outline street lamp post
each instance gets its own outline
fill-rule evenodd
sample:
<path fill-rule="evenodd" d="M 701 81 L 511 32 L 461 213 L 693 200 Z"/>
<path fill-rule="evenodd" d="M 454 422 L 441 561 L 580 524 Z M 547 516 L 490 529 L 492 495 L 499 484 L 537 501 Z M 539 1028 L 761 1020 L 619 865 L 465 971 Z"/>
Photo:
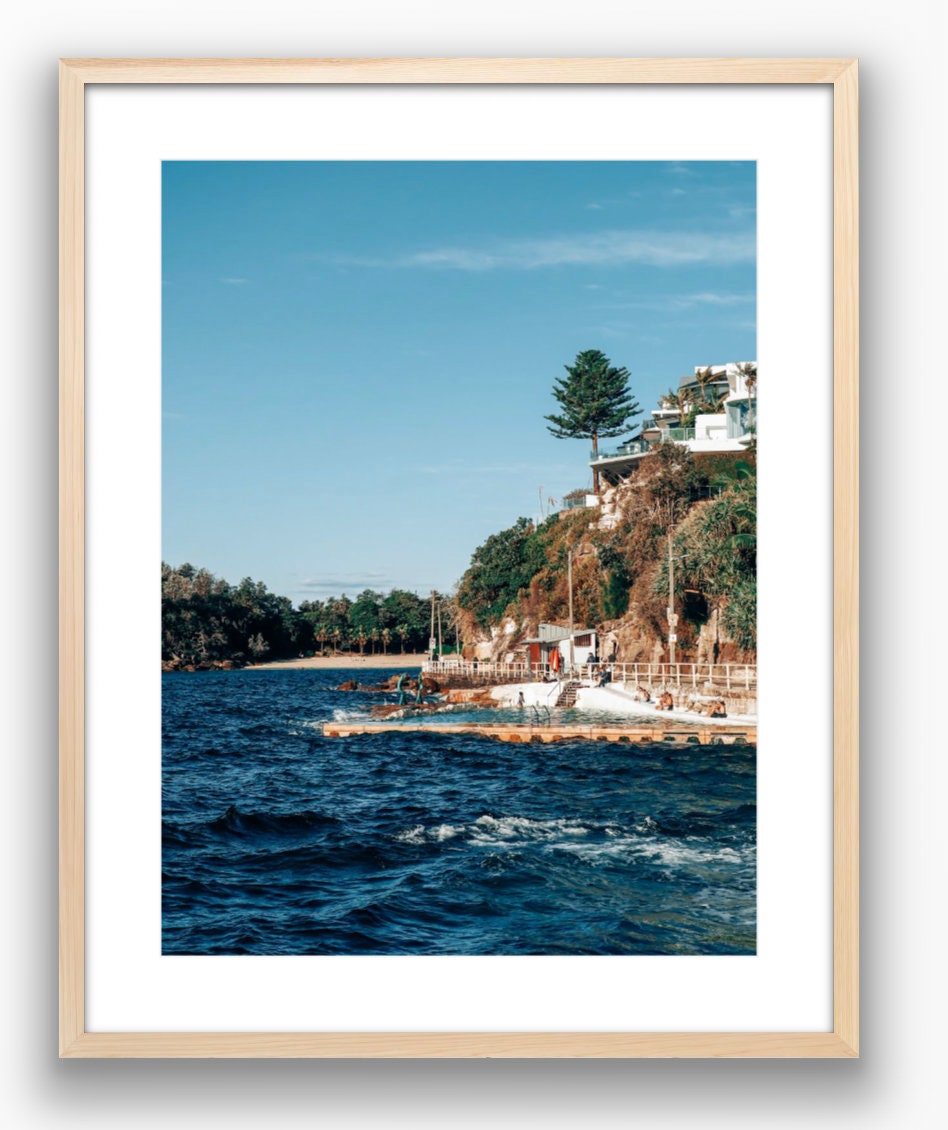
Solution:
<path fill-rule="evenodd" d="M 435 590 L 431 591 L 431 613 L 430 622 L 429 645 L 428 649 L 430 661 L 434 662 L 437 651 L 437 641 L 435 635 Z"/>
<path fill-rule="evenodd" d="M 668 582 L 669 596 L 667 610 L 667 617 L 669 628 L 669 657 L 670 665 L 675 665 L 676 661 L 677 627 L 679 618 L 674 609 L 675 599 L 674 576 L 674 561 L 684 559 L 688 554 L 673 555 L 673 541 L 671 531 L 668 535 Z"/>
<path fill-rule="evenodd" d="M 569 625 L 569 642 L 570 674 L 572 675 L 575 664 L 574 633 L 573 594 L 572 567 L 572 546 L 568 551 L 568 603 Z"/>

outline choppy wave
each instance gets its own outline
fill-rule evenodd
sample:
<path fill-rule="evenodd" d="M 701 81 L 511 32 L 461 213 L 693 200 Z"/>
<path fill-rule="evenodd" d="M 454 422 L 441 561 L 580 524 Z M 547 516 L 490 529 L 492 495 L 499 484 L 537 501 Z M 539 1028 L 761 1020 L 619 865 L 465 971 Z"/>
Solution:
<path fill-rule="evenodd" d="M 263 832 L 284 835 L 308 834 L 315 830 L 338 825 L 339 821 L 333 816 L 308 810 L 299 812 L 243 812 L 235 806 L 231 806 L 223 815 L 207 824 L 208 829 L 213 832 L 225 832 L 253 836 Z"/>
<path fill-rule="evenodd" d="M 241 672 L 163 677 L 163 953 L 398 954 L 753 953 L 756 945 L 756 798 L 754 749 L 725 747 L 605 746 L 578 741 L 534 750 L 470 736 L 403 733 L 326 740 L 319 727 L 324 718 L 364 718 L 371 702 L 336 692 L 341 673 L 270 671 L 264 678 Z"/>

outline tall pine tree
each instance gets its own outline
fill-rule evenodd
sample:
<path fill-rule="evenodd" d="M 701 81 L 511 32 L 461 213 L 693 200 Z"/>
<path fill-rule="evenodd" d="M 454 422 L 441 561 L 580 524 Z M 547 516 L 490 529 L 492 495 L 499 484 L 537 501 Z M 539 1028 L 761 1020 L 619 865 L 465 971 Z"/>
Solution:
<path fill-rule="evenodd" d="M 598 439 L 617 436 L 627 430 L 628 423 L 642 411 L 628 388 L 629 371 L 623 367 L 615 367 L 599 349 L 579 352 L 572 366 L 564 366 L 568 377 L 555 380 L 553 394 L 563 410 L 561 414 L 546 416 L 549 431 L 558 438 L 586 438 L 591 440 L 594 456 L 598 451 Z M 599 493 L 598 469 L 593 468 L 593 491 Z"/>

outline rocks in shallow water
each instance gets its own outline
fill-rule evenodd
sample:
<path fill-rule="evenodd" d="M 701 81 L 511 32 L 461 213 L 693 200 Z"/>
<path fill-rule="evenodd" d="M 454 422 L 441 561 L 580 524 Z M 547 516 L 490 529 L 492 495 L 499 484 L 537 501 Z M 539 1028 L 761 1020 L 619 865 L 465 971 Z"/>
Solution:
<path fill-rule="evenodd" d="M 395 703 L 383 703 L 370 706 L 370 711 L 373 716 L 383 718 L 387 718 L 398 712 L 402 711 L 406 708 Z"/>
<path fill-rule="evenodd" d="M 397 690 L 400 675 L 393 675 L 383 684 L 372 685 L 362 684 L 355 680 L 347 680 L 338 687 L 339 691 L 379 692 L 393 692 Z M 441 687 L 437 681 L 427 676 L 423 676 L 423 694 L 430 695 L 440 693 Z M 404 681 L 401 688 L 403 692 L 414 694 L 418 689 L 418 680 L 412 677 L 407 677 Z"/>

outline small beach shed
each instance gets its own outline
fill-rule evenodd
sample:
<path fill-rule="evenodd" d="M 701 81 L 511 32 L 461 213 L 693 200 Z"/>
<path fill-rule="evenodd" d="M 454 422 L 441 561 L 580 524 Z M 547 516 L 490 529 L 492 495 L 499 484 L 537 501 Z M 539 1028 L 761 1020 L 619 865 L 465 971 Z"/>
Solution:
<path fill-rule="evenodd" d="M 550 667 L 560 670 L 568 669 L 570 658 L 570 632 L 568 628 L 558 625 L 542 623 L 538 626 L 538 636 L 525 642 L 531 673 L 538 672 Z M 587 628 L 573 630 L 572 637 L 572 648 L 574 663 L 578 666 L 584 665 L 590 656 L 597 653 L 597 637 L 595 631 Z M 552 657 L 556 651 L 556 658 Z"/>

